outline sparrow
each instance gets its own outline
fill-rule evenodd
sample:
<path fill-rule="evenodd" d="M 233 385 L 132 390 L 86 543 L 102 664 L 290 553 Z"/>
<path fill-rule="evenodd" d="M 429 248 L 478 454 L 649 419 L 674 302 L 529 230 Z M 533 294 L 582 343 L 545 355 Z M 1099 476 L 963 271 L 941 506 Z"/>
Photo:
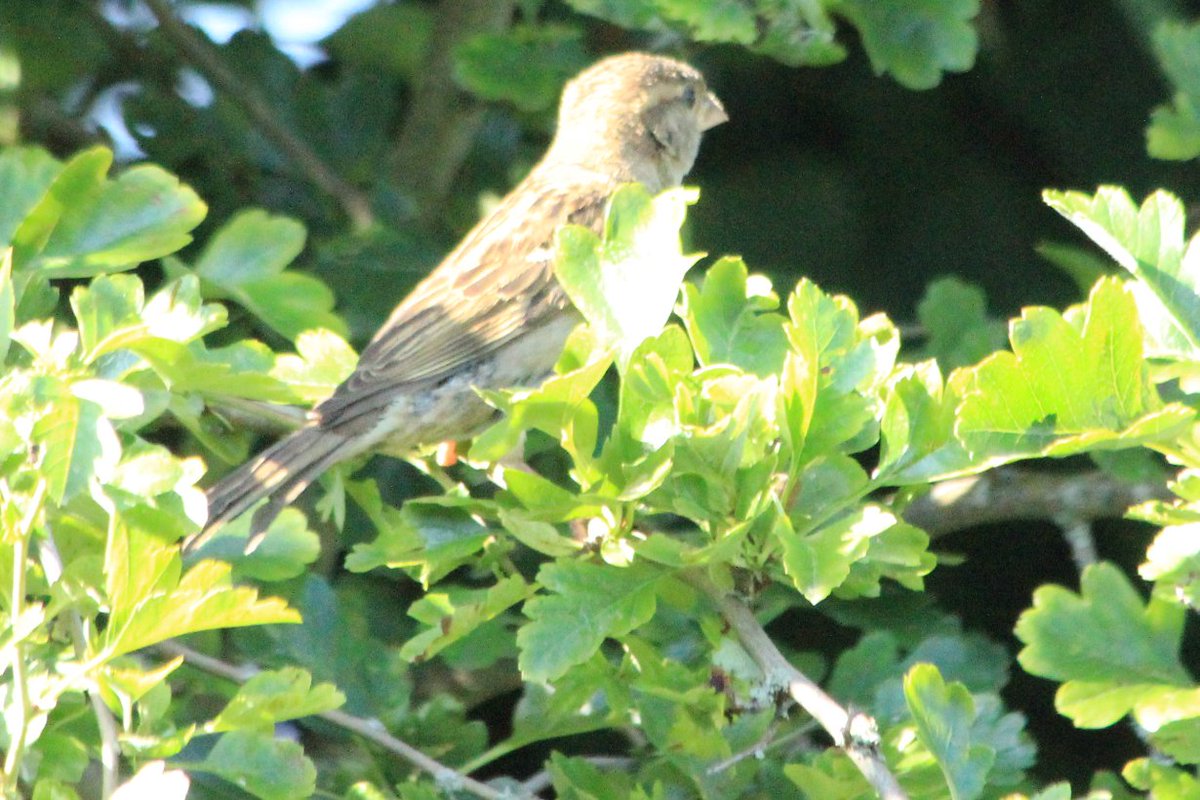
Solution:
<path fill-rule="evenodd" d="M 395 309 L 363 351 L 354 372 L 308 415 L 307 424 L 218 481 L 206 492 L 209 515 L 203 530 L 183 543 L 185 550 L 195 550 L 219 528 L 266 499 L 253 516 L 247 552 L 253 549 L 274 518 L 330 466 L 370 451 L 411 452 L 425 445 L 467 438 L 482 429 L 498 413 L 481 399 L 475 390 L 536 385 L 550 375 L 567 337 L 580 318 L 553 273 L 553 250 L 556 231 L 565 224 L 582 225 L 600 233 L 608 199 L 619 186 L 637 181 L 653 194 L 680 184 L 696 160 L 702 133 L 728 119 L 721 103 L 697 70 L 678 60 L 651 54 L 631 53 L 604 58 L 568 82 L 561 97 L 555 136 L 542 160 Z"/>

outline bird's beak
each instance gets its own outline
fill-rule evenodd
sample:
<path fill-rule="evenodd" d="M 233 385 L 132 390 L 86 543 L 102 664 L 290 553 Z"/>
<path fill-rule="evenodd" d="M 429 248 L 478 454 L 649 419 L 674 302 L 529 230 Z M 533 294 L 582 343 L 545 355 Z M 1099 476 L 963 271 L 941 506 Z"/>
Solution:
<path fill-rule="evenodd" d="M 706 92 L 702 100 L 697 114 L 700 130 L 705 131 L 727 121 L 728 116 L 720 100 L 711 92 Z"/>

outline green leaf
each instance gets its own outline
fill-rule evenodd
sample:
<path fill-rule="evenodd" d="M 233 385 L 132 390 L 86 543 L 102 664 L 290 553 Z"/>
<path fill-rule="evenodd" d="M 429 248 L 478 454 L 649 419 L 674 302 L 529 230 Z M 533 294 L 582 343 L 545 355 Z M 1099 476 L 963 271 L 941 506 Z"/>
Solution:
<path fill-rule="evenodd" d="M 499 514 L 501 522 L 506 530 L 516 539 L 534 551 L 553 557 L 568 556 L 578 552 L 582 544 L 560 533 L 552 524 L 535 519 L 529 514 L 520 511 L 501 508 Z"/>
<path fill-rule="evenodd" d="M 139 165 L 125 171 L 112 181 L 105 177 L 113 160 L 111 151 L 95 147 L 76 156 L 62 170 L 12 236 L 16 252 L 14 263 L 17 269 L 37 269 L 50 277 L 83 277 L 130 269 L 142 262 L 173 253 L 192 241 L 189 232 L 202 221 L 208 209 L 192 190 L 156 165 Z"/>
<path fill-rule="evenodd" d="M 1140 577 L 1156 583 L 1155 592 L 1157 596 L 1192 607 L 1194 603 L 1200 602 L 1200 548 L 1197 541 L 1200 536 L 1200 524 L 1192 521 L 1180 524 L 1165 526 L 1155 537 L 1146 552 L 1146 561 L 1138 567 Z"/>
<path fill-rule="evenodd" d="M 1080 595 L 1056 586 L 1041 587 L 1034 593 L 1033 607 L 1022 614 L 1014 631 L 1025 646 L 1017 658 L 1029 673 L 1062 682 L 1055 704 L 1082 727 L 1105 727 L 1170 688 L 1191 687 L 1191 679 L 1178 657 L 1184 610 L 1174 603 L 1153 597 L 1145 604 L 1121 572 L 1111 564 L 1099 563 L 1083 571 Z"/>
<path fill-rule="evenodd" d="M 236 577 L 268 582 L 285 580 L 302 574 L 320 556 L 320 541 L 316 533 L 310 530 L 303 512 L 293 508 L 285 508 L 273 521 L 264 533 L 261 541 L 252 553 L 246 555 L 245 548 L 253 515 L 246 514 L 220 528 L 200 549 L 189 555 L 189 560 L 194 561 L 209 558 L 231 563 Z"/>
<path fill-rule="evenodd" d="M 515 449 L 528 429 L 539 430 L 556 439 L 573 460 L 578 482 L 585 485 L 597 477 L 593 455 L 599 433 L 598 411 L 589 396 L 603 377 L 611 362 L 611 355 L 600 353 L 581 367 L 549 378 L 536 388 L 484 393 L 485 399 L 505 413 L 502 419 L 475 439 L 469 454 L 470 460 L 495 463 Z"/>
<path fill-rule="evenodd" d="M 47 380 L 42 384 L 48 389 L 44 399 L 50 404 L 33 427 L 33 438 L 39 442 L 42 455 L 41 471 L 47 480 L 48 495 L 56 504 L 61 504 L 84 492 L 93 478 L 107 479 L 120 458 L 120 444 L 111 422 L 104 416 L 100 406 L 89 400 L 79 398 L 58 382 Z"/>
<path fill-rule="evenodd" d="M 434 15 L 430 9 L 410 4 L 371 5 L 364 11 L 355 15 L 322 42 L 339 61 L 372 71 L 378 70 L 387 74 L 409 78 L 415 76 L 425 64 L 428 44 L 434 28 Z"/>
<path fill-rule="evenodd" d="M 347 483 L 347 491 L 368 514 L 379 531 L 379 536 L 370 544 L 356 544 L 345 562 L 347 570 L 363 572 L 382 566 L 411 570 L 426 588 L 475 556 L 493 534 L 474 516 L 472 507 L 477 501 L 449 496 L 409 499 L 399 510 L 383 506 L 375 485 L 352 481 Z"/>
<path fill-rule="evenodd" d="M 830 748 L 821 752 L 809 763 L 788 763 L 783 768 L 783 772 L 791 782 L 800 788 L 807 800 L 867 800 L 878 796 L 862 773 L 845 754 Z"/>
<path fill-rule="evenodd" d="M 551 755 L 547 769 L 550 775 L 557 797 L 563 800 L 626 800 L 630 795 L 632 781 L 626 773 L 614 770 L 602 771 L 584 758 L 571 758 L 554 751 Z"/>
<path fill-rule="evenodd" d="M 380 713 L 385 708 L 388 714 L 407 715 L 412 688 L 408 666 L 398 657 L 395 647 L 384 642 L 376 632 L 380 625 L 388 629 L 403 617 L 393 605 L 381 603 L 377 593 L 344 590 L 340 595 L 320 576 L 309 572 L 290 587 L 289 602 L 303 618 L 299 625 L 273 625 L 232 631 L 232 641 L 249 658 L 261 663 L 272 659 L 303 667 L 317 680 L 330 682 L 346 695 L 345 711 L 356 714 Z"/>
<path fill-rule="evenodd" d="M 778 298 L 771 289 L 769 282 L 760 276 L 748 277 L 747 267 L 740 258 L 725 257 L 708 269 L 700 285 L 685 283 L 682 302 L 678 312 L 686 327 L 698 360 L 704 367 L 718 362 L 732 364 L 761 377 L 779 373 L 788 347 L 788 339 L 783 327 L 784 317 L 774 311 L 780 306 Z"/>
<path fill-rule="evenodd" d="M 15 322 L 15 296 L 12 278 L 12 249 L 0 249 L 0 365 L 4 362 L 7 355 Z M 4 154 L 0 153 L 0 159 Z"/>
<path fill-rule="evenodd" d="M 701 4 L 688 0 L 656 0 L 655 4 L 664 18 L 685 25 L 691 37 L 698 41 L 711 41 L 747 44 L 754 42 L 758 35 L 756 15 L 750 6 L 735 0 L 710 0 Z"/>
<path fill-rule="evenodd" d="M 70 302 L 77 321 L 85 364 L 92 363 L 102 356 L 123 349 L 132 349 L 155 363 L 155 355 L 163 349 L 172 350 L 167 343 L 195 341 L 205 334 L 224 326 L 226 322 L 225 308 L 214 304 L 202 305 L 197 281 L 194 276 L 184 276 L 165 285 L 145 302 L 141 280 L 131 275 L 97 276 L 85 287 L 77 287 L 71 294 Z"/>
<path fill-rule="evenodd" d="M 303 250 L 306 230 L 299 222 L 258 209 L 238 213 L 211 238 L 194 267 L 195 274 L 216 290 L 217 296 L 232 298 L 282 336 L 292 340 L 303 331 L 321 327 L 345 336 L 346 324 L 333 312 L 334 298 L 329 288 L 316 277 L 284 270 Z"/>
<path fill-rule="evenodd" d="M 622 636 L 648 621 L 655 611 L 657 585 L 664 575 L 659 569 L 639 562 L 625 568 L 571 561 L 547 563 L 539 570 L 538 581 L 549 593 L 536 596 L 525 603 L 524 612 L 531 621 L 518 631 L 517 642 L 520 650 L 519 667 L 526 680 L 537 682 L 556 680 L 572 667 L 590 658 L 606 638 Z"/>
<path fill-rule="evenodd" d="M 616 346 L 619 352 L 618 365 L 623 368 L 636 347 L 645 339 L 658 333 L 666 322 L 677 299 L 682 278 L 701 254 L 683 255 L 679 234 L 688 207 L 698 199 L 698 190 L 683 187 L 669 189 L 652 198 L 639 183 L 621 186 L 609 200 L 602 239 L 582 226 L 564 226 L 558 233 L 555 273 L 574 304 L 605 344 Z"/>
<path fill-rule="evenodd" d="M 971 730 L 976 714 L 975 705 L 968 690 L 962 684 L 945 682 L 935 666 L 919 663 L 909 671 L 904 680 L 904 694 L 915 723 L 918 736 L 937 761 L 948 784 L 952 800 L 973 800 L 981 795 L 996 756 L 995 750 L 987 745 L 974 743 Z"/>
<path fill-rule="evenodd" d="M 175 637 L 198 631 L 269 623 L 298 622 L 300 617 L 277 598 L 259 599 L 257 589 L 243 586 L 234 587 L 230 579 L 231 565 L 206 559 L 183 573 L 177 543 L 186 531 L 180 519 L 160 510 L 140 506 L 125 512 L 113 522 L 104 564 L 105 590 L 109 606 L 109 619 L 103 633 L 91 642 L 93 657 L 105 660 Z"/>
<path fill-rule="evenodd" d="M 247 792 L 263 800 L 294 800 L 308 797 L 315 791 L 317 774 L 314 765 L 304 754 L 302 746 L 296 742 L 274 738 L 269 734 L 247 731 L 232 731 L 221 736 L 204 761 L 194 768 L 220 776 Z"/>
<path fill-rule="evenodd" d="M 62 169 L 62 164 L 40 148 L 26 147 L 7 147 L 0 151 L 0 196 L 5 200 L 0 206 L 0 251 L 13 243 L 15 233 L 24 219 L 37 204 Z"/>
<path fill-rule="evenodd" d="M 1013 352 L 998 352 L 958 376 L 965 387 L 955 433 L 979 464 L 993 466 L 1020 458 L 1068 455 L 1091 449 L 1119 449 L 1174 437 L 1194 416 L 1192 411 L 1178 404 L 1164 405 L 1152 385 L 1142 350 L 1141 329 L 1132 292 L 1114 277 L 1098 283 L 1085 305 L 1065 318 L 1048 308 L 1028 308 L 1009 326 Z"/>
<path fill-rule="evenodd" d="M 1200 361 L 1200 248 L 1195 239 L 1184 246 L 1185 210 L 1178 198 L 1164 191 L 1155 192 L 1138 208 L 1123 188 L 1102 185 L 1093 196 L 1078 192 L 1047 191 L 1042 194 L 1044 201 L 1087 235 L 1114 260 L 1138 280 L 1134 291 L 1142 326 L 1146 332 L 1146 356 Z"/>
<path fill-rule="evenodd" d="M 1072 279 L 1081 294 L 1087 294 L 1098 280 L 1115 272 L 1112 262 L 1092 248 L 1075 244 L 1051 241 L 1043 241 L 1035 246 L 1035 251 L 1066 275 Z"/>
<path fill-rule="evenodd" d="M 1146 792 L 1156 800 L 1200 800 L 1200 781 L 1190 772 L 1168 764 L 1163 764 L 1149 758 L 1139 758 L 1127 763 L 1121 774 L 1134 788 Z"/>
<path fill-rule="evenodd" d="M 112 479 L 112 485 L 139 497 L 149 498 L 174 490 L 188 475 L 187 461 L 175 457 L 164 447 L 139 441 L 127 449 Z"/>
<path fill-rule="evenodd" d="M 838 589 L 841 596 L 877 596 L 880 590 L 879 579 L 885 575 L 895 578 L 913 590 L 922 588 L 920 577 L 932 570 L 935 561 L 927 552 L 928 536 L 919 530 L 898 520 L 894 514 L 878 506 L 866 504 L 808 535 L 798 535 L 784 516 L 777 518 L 775 533 L 783 545 L 783 567 L 797 589 L 814 605 Z"/>
<path fill-rule="evenodd" d="M 780 386 L 780 399 L 785 440 L 790 447 L 793 472 L 806 462 L 837 448 L 852 453 L 874 444 L 878 434 L 871 397 L 892 372 L 900 342 L 898 332 L 882 314 L 860 321 L 856 307 L 847 297 L 826 295 L 813 283 L 803 278 L 788 299 L 789 320 L 785 327 L 792 349 L 784 365 Z"/>
<path fill-rule="evenodd" d="M 927 354 L 936 359 L 943 373 L 949 373 L 953 368 L 974 364 L 1004 344 L 1004 331 L 1000 322 L 988 319 L 985 295 L 981 288 L 952 276 L 937 279 L 929 285 L 917 308 L 917 315 L 928 336 Z"/>
<path fill-rule="evenodd" d="M 481 626 L 514 605 L 527 599 L 535 590 L 518 575 L 512 575 L 483 590 L 452 589 L 448 592 L 428 593 L 409 608 L 409 615 L 427 627 L 408 641 L 400 650 L 401 657 L 411 662 L 423 662 L 432 658 L 445 648 L 469 636 Z"/>
<path fill-rule="evenodd" d="M 332 683 L 320 683 L 313 687 L 311 673 L 294 667 L 282 669 L 258 673 L 245 682 L 221 712 L 203 727 L 204 733 L 216 733 L 244 729 L 270 735 L 276 723 L 317 714 L 340 707 L 346 699 Z"/>
<path fill-rule="evenodd" d="M 657 29 L 663 27 L 654 0 L 569 0 L 569 5 L 579 12 L 596 16 L 626 28 L 644 28 Z"/>
<path fill-rule="evenodd" d="M 1185 160 L 1200 156 L 1200 78 L 1200 24 L 1189 24 L 1167 20 L 1159 23 L 1152 35 L 1154 53 L 1164 73 L 1176 91 L 1172 102 L 1154 108 L 1146 133 L 1148 154 L 1156 159 Z"/>
<path fill-rule="evenodd" d="M 458 85 L 485 100 L 507 102 L 524 111 L 543 111 L 554 107 L 565 82 L 584 68 L 589 60 L 582 43 L 582 30 L 573 26 L 543 22 L 536 24 L 517 24 L 501 32 L 476 33 L 454 47 L 454 79 Z"/>
<path fill-rule="evenodd" d="M 914 364 L 903 364 L 897 368 L 884 394 L 884 408 L 880 426 L 882 449 L 875 476 L 877 481 L 890 485 L 917 485 L 979 471 L 979 466 L 954 435 L 956 411 L 959 401 L 954 384 L 943 386 L 941 374 L 935 360 Z"/>
<path fill-rule="evenodd" d="M 979 38 L 971 23 L 981 7 L 979 0 L 894 0 L 885 4 L 869 0 L 842 0 L 834 7 L 857 27 L 876 74 L 890 73 L 901 85 L 914 90 L 931 89 L 940 84 L 943 72 L 965 72 L 973 66 Z"/>
<path fill-rule="evenodd" d="M 330 396 L 338 385 L 349 376 L 357 362 L 357 356 L 347 342 L 339 335 L 330 331 L 318 329 L 302 331 L 295 339 L 297 355 L 282 354 L 278 357 L 270 374 L 287 384 L 306 401 L 315 403 Z"/>

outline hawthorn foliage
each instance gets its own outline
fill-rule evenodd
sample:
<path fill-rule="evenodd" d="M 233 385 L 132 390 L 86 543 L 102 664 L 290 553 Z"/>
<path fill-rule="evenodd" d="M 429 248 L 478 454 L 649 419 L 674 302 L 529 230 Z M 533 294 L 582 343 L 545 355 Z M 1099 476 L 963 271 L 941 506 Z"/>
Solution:
<path fill-rule="evenodd" d="M 348 797 L 520 796 L 551 787 L 558 797 L 863 798 L 890 791 L 853 756 L 874 755 L 910 798 L 1194 797 L 1200 794 L 1200 692 L 1181 648 L 1200 573 L 1200 457 L 1194 388 L 1200 359 L 1200 244 L 1187 234 L 1184 202 L 1164 189 L 1137 200 L 1121 187 L 1045 192 L 1043 200 L 1091 241 L 1108 266 L 1073 306 L 1025 308 L 1005 325 L 989 317 L 979 289 L 952 278 L 931 285 L 918 311 L 924 335 L 909 343 L 894 322 L 808 280 L 779 287 L 736 256 L 704 257 L 683 245 L 698 191 L 622 188 L 610 202 L 602 235 L 570 226 L 558 232 L 556 272 L 584 317 L 545 384 L 486 395 L 501 413 L 449 469 L 418 453 L 398 504 L 395 473 L 359 462 L 331 470 L 307 506 L 284 511 L 252 554 L 242 552 L 248 520 L 228 526 L 199 552 L 181 557 L 178 542 L 204 524 L 207 477 L 243 460 L 263 433 L 297 423 L 285 409 L 319 402 L 354 366 L 353 319 L 339 310 L 330 284 L 302 264 L 311 227 L 324 253 L 417 247 L 380 222 L 352 243 L 321 223 L 250 206 L 213 220 L 204 199 L 172 171 L 147 161 L 114 169 L 111 149 L 93 146 L 60 158 L 33 144 L 0 149 L 0 616 L 1 795 L 34 797 Z M 955 513 L 945 488 L 1018 462 L 1076 456 L 1153 490 L 1127 513 L 1157 530 L 1135 576 L 1102 559 L 1083 567 L 1077 586 L 1041 585 L 1015 624 L 1016 652 L 965 626 L 959 614 L 925 598 L 926 579 L 943 554 L 912 512 L 922 502 Z M 836 25 L 854 26 L 873 68 L 916 90 L 971 66 L 977 45 L 971 0 L 777 3 L 574 2 L 572 8 L 629 28 L 735 45 L 794 64 L 828 64 L 846 55 Z M 455 53 L 456 80 L 477 98 L 543 112 L 584 57 L 578 17 L 546 22 L 532 9 L 514 26 L 473 36 Z M 1135 725 L 1146 752 L 1073 789 L 1037 758 L 1039 743 L 1003 693 L 1013 669 L 1057 683 L 1056 709 L 1080 729 Z M 430 7 L 401 3 L 370 8 L 336 34 L 329 47 L 352 60 L 393 59 L 412 72 L 434 23 Z M 1200 57 L 1196 28 L 1171 23 L 1152 39 L 1177 93 L 1154 113 L 1147 135 L 1152 155 L 1190 158 L 1196 133 L 1188 64 Z M 148 147 L 197 148 L 230 105 L 177 107 Z M 794 630 L 819 617 L 853 632 L 845 646 L 798 647 Z M 336 105 L 308 84 L 293 111 L 319 134 Z M 819 684 L 846 716 L 846 729 L 830 725 L 797 675 Z M 503 701 L 504 724 L 488 724 L 478 709 Z M 1063 496 L 1061 523 L 1083 512 Z M 271 159 L 260 140 L 241 154 Z M 394 740 L 435 760 L 413 759 Z"/>

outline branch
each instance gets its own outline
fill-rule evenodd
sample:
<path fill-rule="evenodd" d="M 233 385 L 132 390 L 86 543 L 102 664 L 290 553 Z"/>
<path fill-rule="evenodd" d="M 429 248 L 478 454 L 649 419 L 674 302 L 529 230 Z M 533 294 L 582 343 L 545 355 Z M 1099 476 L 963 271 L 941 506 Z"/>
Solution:
<path fill-rule="evenodd" d="M 712 599 L 743 645 L 762 670 L 768 687 L 782 687 L 826 731 L 857 767 L 882 800 L 907 800 L 907 795 L 889 770 L 878 749 L 879 739 L 876 723 L 870 716 L 860 712 L 850 713 L 789 662 L 778 649 L 747 606 L 718 588 L 704 576 L 694 573 L 687 575 L 688 580 Z"/>
<path fill-rule="evenodd" d="M 389 172 L 400 187 L 412 195 L 424 219 L 437 219 L 483 120 L 484 107 L 462 91 L 454 80 L 454 48 L 476 33 L 505 30 L 511 23 L 515 0 L 442 0 L 428 52 L 395 147 L 389 157 Z"/>
<path fill-rule="evenodd" d="M 357 717 L 338 710 L 333 710 L 314 715 L 322 720 L 367 739 L 432 776 L 440 786 L 452 791 L 467 791 L 485 800 L 511 800 L 513 796 L 510 791 L 500 791 L 439 762 L 390 734 L 378 720 Z M 160 654 L 170 658 L 183 657 L 187 665 L 241 685 L 259 671 L 253 667 L 239 667 L 196 651 L 174 641 L 165 641 L 153 647 Z"/>
<path fill-rule="evenodd" d="M 1083 522 L 1099 519 L 1121 518 L 1130 506 L 1152 499 L 1168 499 L 1172 496 L 1162 483 L 1127 483 L 1119 481 L 1097 469 L 1071 475 L 1017 468 L 1002 468 L 982 475 L 950 480 L 936 484 L 930 491 L 913 502 L 902 514 L 905 520 L 936 537 L 975 526 L 1019 520 L 1053 520 L 1067 518 Z"/>
<path fill-rule="evenodd" d="M 373 224 L 374 219 L 370 204 L 365 196 L 335 173 L 312 149 L 278 118 L 270 104 L 258 89 L 242 80 L 224 62 L 211 46 L 173 13 L 168 0 L 143 0 L 158 21 L 162 33 L 213 85 L 219 91 L 242 110 L 267 138 L 273 142 L 312 182 L 335 199 L 356 228 L 361 230 Z"/>

